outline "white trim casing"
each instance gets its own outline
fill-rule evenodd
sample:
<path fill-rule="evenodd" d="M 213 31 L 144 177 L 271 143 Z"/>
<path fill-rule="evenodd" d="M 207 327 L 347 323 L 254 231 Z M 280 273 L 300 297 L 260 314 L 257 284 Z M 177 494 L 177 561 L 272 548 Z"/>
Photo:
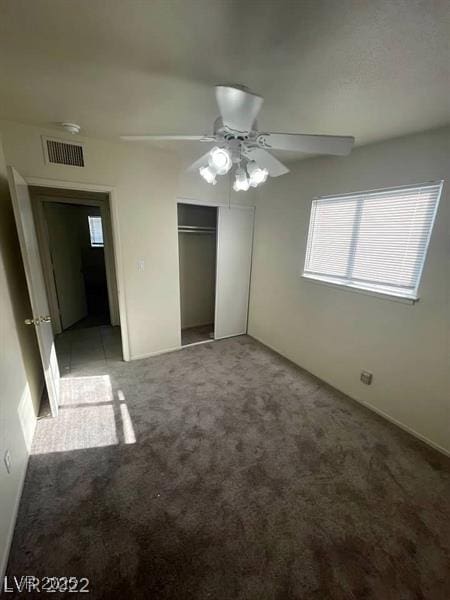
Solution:
<path fill-rule="evenodd" d="M 113 241 L 113 245 L 118 299 L 120 319 L 123 358 L 126 362 L 130 360 L 130 354 L 129 331 L 126 306 L 126 298 L 124 280 L 122 249 L 120 235 L 118 204 L 114 187 L 96 184 L 64 181 L 37 177 L 25 177 L 27 183 L 32 186 L 41 187 L 46 187 L 78 191 L 107 193 L 109 196 L 109 203 Z"/>

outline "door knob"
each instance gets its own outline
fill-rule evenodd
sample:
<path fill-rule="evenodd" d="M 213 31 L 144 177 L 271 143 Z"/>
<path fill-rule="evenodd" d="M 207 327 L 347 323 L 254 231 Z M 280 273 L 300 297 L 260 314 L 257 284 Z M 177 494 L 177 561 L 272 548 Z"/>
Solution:
<path fill-rule="evenodd" d="M 35 318 L 30 318 L 32 319 L 25 319 L 24 322 L 27 325 L 40 325 L 40 321 L 39 318 L 33 319 Z"/>
<path fill-rule="evenodd" d="M 39 325 L 42 323 L 47 323 L 51 322 L 51 317 L 52 316 L 48 315 L 46 316 L 42 316 L 35 318 L 27 319 L 23 322 L 27 325 Z"/>

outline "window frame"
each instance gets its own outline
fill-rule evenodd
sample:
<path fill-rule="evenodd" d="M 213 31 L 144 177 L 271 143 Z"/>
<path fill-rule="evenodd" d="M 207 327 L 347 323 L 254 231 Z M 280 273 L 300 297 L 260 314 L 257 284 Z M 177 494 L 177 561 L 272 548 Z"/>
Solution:
<path fill-rule="evenodd" d="M 322 195 L 314 197 L 310 207 L 310 213 L 305 250 L 305 258 L 301 275 L 302 278 L 311 282 L 351 292 L 355 292 L 360 294 L 378 297 L 408 304 L 414 304 L 420 300 L 419 290 L 433 230 L 443 189 L 444 179 L 437 180 L 405 185 L 379 188 L 335 194 Z M 314 223 L 312 218 L 314 206 L 314 202 L 320 200 L 349 198 L 363 195 L 367 196 L 404 190 L 423 187 L 424 186 L 439 186 L 438 194 L 425 244 L 425 247 L 418 273 L 416 284 L 412 294 L 405 295 L 397 294 L 393 291 L 387 291 L 366 287 L 362 287 L 348 280 L 343 279 L 340 282 L 338 277 L 329 276 L 320 274 L 315 275 L 305 272 L 310 250 L 309 243 L 310 235 L 312 232 Z"/>
<path fill-rule="evenodd" d="M 93 248 L 104 248 L 104 242 L 103 223 L 101 215 L 88 215 L 88 224 L 90 243 L 90 247 Z M 94 219 L 98 219 L 100 220 L 100 224 L 102 235 L 102 241 L 101 243 L 97 243 L 93 242 L 92 234 L 91 229 L 91 219 L 94 220 Z"/>

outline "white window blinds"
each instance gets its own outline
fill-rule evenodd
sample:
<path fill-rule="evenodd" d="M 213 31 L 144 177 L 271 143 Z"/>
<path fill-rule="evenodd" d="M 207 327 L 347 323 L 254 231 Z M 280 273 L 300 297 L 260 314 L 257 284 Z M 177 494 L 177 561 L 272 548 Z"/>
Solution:
<path fill-rule="evenodd" d="M 91 247 L 100 247 L 104 246 L 103 237 L 102 222 L 101 217 L 95 216 L 88 216 L 89 227 L 90 235 Z"/>
<path fill-rule="evenodd" d="M 421 185 L 317 198 L 312 204 L 304 271 L 303 276 L 326 282 L 417 300 L 417 291 L 442 187 L 442 182 Z"/>

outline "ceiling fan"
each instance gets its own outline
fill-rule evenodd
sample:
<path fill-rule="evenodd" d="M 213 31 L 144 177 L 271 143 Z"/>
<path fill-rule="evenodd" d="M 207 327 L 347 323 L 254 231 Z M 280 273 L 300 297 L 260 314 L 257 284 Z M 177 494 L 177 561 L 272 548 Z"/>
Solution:
<path fill-rule="evenodd" d="M 216 145 L 188 167 L 188 171 L 198 170 L 201 176 L 209 183 L 215 185 L 217 175 L 226 175 L 233 167 L 235 178 L 233 186 L 235 191 L 247 190 L 266 181 L 268 176 L 275 177 L 288 173 L 289 169 L 268 151 L 279 150 L 301 152 L 312 154 L 349 155 L 355 138 L 351 136 L 339 136 L 262 132 L 258 131 L 256 118 L 263 104 L 263 98 L 242 85 L 217 85 L 215 89 L 220 115 L 215 121 L 212 134 L 200 135 L 121 135 L 121 139 L 129 141 L 199 141 Z"/>

